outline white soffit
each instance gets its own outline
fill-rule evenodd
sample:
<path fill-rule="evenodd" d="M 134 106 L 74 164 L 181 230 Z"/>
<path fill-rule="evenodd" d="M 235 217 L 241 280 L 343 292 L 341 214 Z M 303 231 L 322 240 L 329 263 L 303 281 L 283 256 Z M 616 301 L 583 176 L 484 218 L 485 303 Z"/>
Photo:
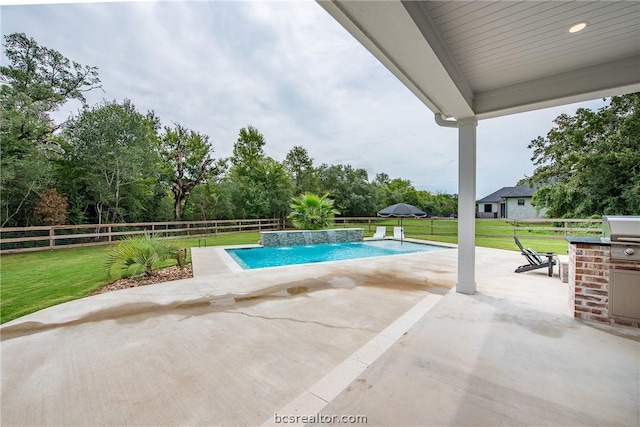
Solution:
<path fill-rule="evenodd" d="M 319 4 L 376 57 L 423 102 L 434 112 L 440 112 L 446 116 L 457 117 L 469 117 L 474 115 L 471 105 L 472 101 L 471 89 L 459 90 L 434 51 L 421 34 L 408 12 L 399 1 L 327 1 L 319 0 Z"/>
<path fill-rule="evenodd" d="M 329 1 L 319 0 L 319 4 L 369 50 L 434 112 L 460 119 L 474 115 L 481 119 L 626 93 L 640 91 L 640 1 L 345 1 Z M 567 29 L 578 21 L 588 21 L 587 29 L 571 35 Z"/>

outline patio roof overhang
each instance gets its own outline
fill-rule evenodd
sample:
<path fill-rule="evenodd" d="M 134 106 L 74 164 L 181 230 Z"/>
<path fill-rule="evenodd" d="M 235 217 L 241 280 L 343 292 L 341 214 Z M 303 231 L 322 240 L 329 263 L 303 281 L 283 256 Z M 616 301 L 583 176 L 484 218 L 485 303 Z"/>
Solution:
<path fill-rule="evenodd" d="M 640 91 L 640 2 L 616 1 L 481 1 L 351 1 L 319 0 L 321 6 L 375 56 L 433 112 L 458 119 L 475 116 L 478 120 L 582 101 Z M 573 34 L 567 30 L 574 24 L 583 21 L 589 23 L 584 30 Z"/>
<path fill-rule="evenodd" d="M 640 2 L 611 1 L 356 1 L 317 0 L 320 5 L 381 62 L 434 113 L 439 125 L 459 128 L 458 292 L 475 294 L 475 235 L 476 125 L 478 120 L 605 97 L 640 91 Z M 576 33 L 569 32 L 569 28 L 580 22 L 586 23 L 586 28 Z"/>

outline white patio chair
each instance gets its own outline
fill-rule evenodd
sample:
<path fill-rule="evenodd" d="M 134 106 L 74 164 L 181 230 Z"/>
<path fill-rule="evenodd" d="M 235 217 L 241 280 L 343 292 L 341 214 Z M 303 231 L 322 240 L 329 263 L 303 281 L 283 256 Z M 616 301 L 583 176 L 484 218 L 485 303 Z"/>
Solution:
<path fill-rule="evenodd" d="M 373 234 L 373 238 L 383 239 L 386 235 L 386 227 L 382 226 L 378 226 L 374 235 Z"/>
<path fill-rule="evenodd" d="M 394 227 L 394 239 L 398 239 L 403 240 L 404 238 L 404 234 L 403 227 Z"/>

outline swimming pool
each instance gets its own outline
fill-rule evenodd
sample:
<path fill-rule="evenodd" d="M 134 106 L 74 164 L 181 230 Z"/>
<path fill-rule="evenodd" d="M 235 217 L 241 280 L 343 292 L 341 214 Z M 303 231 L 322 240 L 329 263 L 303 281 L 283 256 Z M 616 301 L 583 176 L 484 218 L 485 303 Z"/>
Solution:
<path fill-rule="evenodd" d="M 447 247 L 409 242 L 401 242 L 393 240 L 376 240 L 371 241 L 329 244 L 323 244 L 304 246 L 272 247 L 226 249 L 227 253 L 244 269 L 251 269 L 333 261 L 357 259 L 374 257 L 422 252 L 428 252 L 436 250 L 448 249 Z"/>

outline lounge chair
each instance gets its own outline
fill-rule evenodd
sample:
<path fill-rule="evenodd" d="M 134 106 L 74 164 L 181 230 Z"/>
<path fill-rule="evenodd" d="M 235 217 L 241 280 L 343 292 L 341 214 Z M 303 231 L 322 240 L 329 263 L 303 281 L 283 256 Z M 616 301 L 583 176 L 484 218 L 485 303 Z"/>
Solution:
<path fill-rule="evenodd" d="M 394 239 L 398 239 L 403 240 L 404 238 L 404 234 L 403 227 L 394 227 Z"/>
<path fill-rule="evenodd" d="M 378 226 L 374 235 L 373 234 L 373 238 L 381 239 L 385 238 L 386 234 L 386 227 L 384 226 Z"/>
<path fill-rule="evenodd" d="M 542 256 L 532 249 L 528 248 L 524 248 L 518 238 L 514 236 L 515 242 L 520 249 L 522 254 L 527 260 L 529 264 L 519 266 L 515 271 L 517 273 L 525 272 L 543 268 L 548 268 L 548 276 L 553 277 L 553 267 L 557 262 L 554 260 L 555 252 L 546 252 L 543 256 L 547 256 L 547 261 L 543 260 Z"/>

